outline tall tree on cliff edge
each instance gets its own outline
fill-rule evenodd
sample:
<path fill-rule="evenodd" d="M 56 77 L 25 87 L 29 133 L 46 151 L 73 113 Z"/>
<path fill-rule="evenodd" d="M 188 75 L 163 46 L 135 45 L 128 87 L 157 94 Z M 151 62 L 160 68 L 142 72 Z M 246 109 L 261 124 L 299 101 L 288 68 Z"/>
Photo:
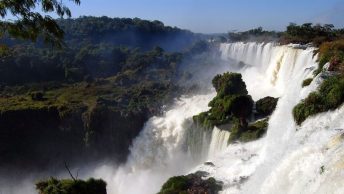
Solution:
<path fill-rule="evenodd" d="M 56 14 L 63 19 L 64 16 L 71 17 L 71 12 L 68 7 L 66 7 L 62 0 L 0 0 L 0 15 L 1 19 L 0 24 L 0 38 L 7 36 L 27 40 L 36 41 L 39 37 L 46 43 L 52 44 L 53 46 L 60 47 L 63 45 L 63 39 L 64 33 L 63 31 L 52 17 L 48 15 L 42 15 L 43 13 L 52 14 Z M 0 50 L 6 50 L 6 45 L 0 43 Z M 5 18 L 8 16 L 12 16 L 16 18 L 16 20 L 12 21 Z M 69 0 L 78 5 L 80 4 L 80 0 Z M 41 11 L 37 12 L 40 7 Z"/>

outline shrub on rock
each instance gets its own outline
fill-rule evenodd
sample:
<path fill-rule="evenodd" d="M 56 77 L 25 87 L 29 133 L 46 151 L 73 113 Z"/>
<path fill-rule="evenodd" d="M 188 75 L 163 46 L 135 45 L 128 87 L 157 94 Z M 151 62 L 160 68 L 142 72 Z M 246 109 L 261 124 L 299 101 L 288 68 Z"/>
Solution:
<path fill-rule="evenodd" d="M 217 92 L 217 96 L 210 101 L 208 105 L 212 108 L 209 111 L 201 113 L 193 117 L 194 121 L 202 126 L 206 128 L 210 128 L 230 122 L 234 117 L 240 118 L 242 124 L 246 124 L 246 118 L 251 114 L 253 105 L 253 101 L 251 97 L 248 93 L 246 89 L 246 85 L 242 79 L 241 75 L 237 73 L 228 73 L 228 72 L 221 75 L 217 75 L 212 81 L 213 85 Z"/>
<path fill-rule="evenodd" d="M 305 79 L 302 84 L 302 87 L 305 87 L 310 85 L 313 80 L 313 78 L 307 78 L 309 79 Z"/>
<path fill-rule="evenodd" d="M 249 124 L 246 128 L 241 126 L 239 122 L 237 121 L 234 123 L 231 129 L 231 135 L 230 133 L 229 143 L 233 143 L 235 141 L 247 142 L 256 140 L 263 136 L 265 134 L 268 127 L 268 119 L 262 119 L 264 120 L 259 120 L 253 123 Z"/>
<path fill-rule="evenodd" d="M 222 97 L 228 95 L 247 95 L 248 93 L 247 91 L 245 82 L 242 79 L 242 78 L 241 74 L 237 73 L 231 73 L 227 72 L 221 75 L 217 75 L 213 78 L 212 83 L 219 97 Z"/>
<path fill-rule="evenodd" d="M 198 171 L 198 172 L 184 176 L 178 176 L 172 177 L 165 183 L 163 185 L 159 193 L 157 194 L 181 194 L 194 193 L 198 193 L 217 194 L 222 188 L 222 182 L 217 182 L 214 178 L 210 177 L 211 178 L 205 179 L 205 178 L 208 174 L 205 172 Z"/>
<path fill-rule="evenodd" d="M 344 101 L 344 76 L 333 76 L 326 80 L 320 85 L 319 90 L 314 92 L 310 93 L 308 97 L 307 97 L 294 107 L 293 111 L 293 115 L 296 122 L 299 125 L 310 116 L 315 115 L 315 114 L 338 108 Z"/>
<path fill-rule="evenodd" d="M 50 178 L 49 180 L 38 182 L 36 185 L 36 189 L 38 190 L 39 194 L 106 194 L 106 184 L 103 180 L 99 179 L 97 180 L 92 178 L 87 180 L 87 181 L 80 180 L 76 180 L 68 179 L 58 180 L 54 178 Z"/>
<path fill-rule="evenodd" d="M 278 98 L 276 98 L 268 96 L 261 99 L 256 102 L 256 108 L 257 116 L 260 117 L 265 117 L 272 114 L 272 113 L 275 109 L 278 101 Z"/>
<path fill-rule="evenodd" d="M 215 126 L 226 124 L 230 124 L 231 129 L 226 129 L 231 131 L 229 143 L 233 142 L 237 140 L 244 142 L 252 141 L 258 139 L 266 132 L 268 125 L 268 119 L 260 120 L 248 125 L 248 119 L 252 113 L 254 102 L 251 96 L 247 93 L 246 85 L 242 79 L 241 75 L 237 73 L 225 73 L 222 75 L 216 75 L 212 82 L 217 92 L 217 96 L 210 101 L 208 105 L 211 107 L 209 111 L 203 112 L 193 117 L 194 122 L 202 127 L 209 129 L 213 128 Z M 257 115 L 262 118 L 271 114 L 274 110 L 277 104 L 278 99 L 269 96 L 259 100 L 256 104 Z"/>

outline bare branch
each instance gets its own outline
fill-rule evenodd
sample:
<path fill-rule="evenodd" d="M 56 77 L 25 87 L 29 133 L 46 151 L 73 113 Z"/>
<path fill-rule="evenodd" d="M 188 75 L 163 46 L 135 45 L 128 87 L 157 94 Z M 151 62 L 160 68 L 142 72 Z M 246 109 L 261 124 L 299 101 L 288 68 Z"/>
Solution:
<path fill-rule="evenodd" d="M 74 177 L 69 168 L 67 163 L 65 161 L 64 163 L 65 167 L 73 180 L 75 181 L 78 179 Z M 78 175 L 77 174 L 77 176 L 78 176 Z"/>

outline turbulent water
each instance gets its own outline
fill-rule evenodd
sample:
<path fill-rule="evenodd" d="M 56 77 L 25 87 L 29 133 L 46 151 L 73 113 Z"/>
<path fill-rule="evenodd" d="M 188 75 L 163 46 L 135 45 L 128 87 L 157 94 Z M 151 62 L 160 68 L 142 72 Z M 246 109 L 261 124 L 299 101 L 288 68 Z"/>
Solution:
<path fill-rule="evenodd" d="M 256 100 L 266 96 L 272 96 L 280 98 L 276 109 L 270 119 L 267 135 L 256 141 L 243 144 L 239 143 L 227 145 L 230 133 L 216 128 L 211 132 L 197 129 L 191 125 L 191 116 L 208 109 L 207 104 L 215 95 L 214 91 L 210 91 L 206 94 L 182 97 L 176 101 L 173 107 L 162 116 L 151 118 L 146 124 L 142 132 L 135 140 L 127 163 L 115 170 L 108 166 L 102 166 L 93 175 L 107 179 L 109 194 L 149 194 L 158 192 L 162 184 L 171 176 L 185 174 L 201 170 L 209 172 L 209 175 L 224 183 L 224 193 L 344 193 L 344 148 L 343 142 L 344 114 L 344 108 L 340 108 L 334 111 L 320 114 L 308 119 L 300 126 L 296 126 L 292 116 L 292 108 L 318 86 L 322 80 L 321 75 L 315 78 L 310 86 L 302 88 L 301 84 L 303 80 L 312 76 L 312 71 L 317 67 L 316 56 L 313 57 L 313 48 L 297 49 L 290 46 L 278 46 L 273 43 L 232 43 L 220 45 L 223 60 L 227 61 L 228 69 L 240 68 L 249 93 Z M 214 166 L 203 164 L 207 161 L 213 162 Z"/>
<path fill-rule="evenodd" d="M 191 128 L 192 123 L 190 119 L 193 115 L 208 109 L 207 104 L 215 95 L 214 91 L 212 93 L 204 95 L 200 95 L 189 97 L 182 97 L 176 100 L 173 107 L 162 116 L 151 118 L 146 124 L 140 135 L 136 138 L 131 149 L 131 153 L 126 164 L 115 171 L 111 172 L 112 167 L 104 166 L 97 170 L 95 176 L 106 178 L 108 183 L 108 189 L 110 194 L 122 194 L 120 193 L 138 194 L 142 193 L 145 194 L 156 193 L 164 182 L 172 175 L 178 175 L 186 173 L 194 166 L 197 165 L 197 161 L 194 160 L 190 152 L 187 151 L 186 129 Z"/>
<path fill-rule="evenodd" d="M 215 167 L 201 166 L 197 168 L 210 172 L 212 176 L 224 182 L 224 193 L 344 193 L 344 182 L 340 179 L 344 176 L 343 165 L 343 145 L 342 136 L 344 124 L 344 108 L 334 111 L 320 114 L 307 120 L 299 127 L 295 125 L 292 115 L 292 109 L 300 100 L 304 98 L 320 84 L 322 80 L 320 74 L 307 88 L 301 88 L 302 81 L 311 76 L 313 70 L 317 67 L 316 56 L 313 57 L 313 49 L 311 48 L 305 50 L 295 49 L 290 46 L 276 46 L 272 44 L 242 43 L 226 44 L 221 46 L 222 56 L 242 61 L 252 67 L 243 71 L 243 76 L 248 86 L 249 93 L 256 99 L 271 94 L 280 97 L 277 107 L 269 121 L 269 127 L 266 136 L 258 141 L 245 144 L 229 145 L 222 155 L 212 159 Z"/>

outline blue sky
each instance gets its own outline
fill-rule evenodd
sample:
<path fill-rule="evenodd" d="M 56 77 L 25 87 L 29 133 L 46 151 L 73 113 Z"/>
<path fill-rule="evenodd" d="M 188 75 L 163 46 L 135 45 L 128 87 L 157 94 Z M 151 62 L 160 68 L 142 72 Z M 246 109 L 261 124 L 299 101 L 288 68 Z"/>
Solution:
<path fill-rule="evenodd" d="M 331 23 L 338 27 L 344 27 L 344 0 L 81 0 L 81 6 L 76 6 L 67 2 L 72 11 L 73 17 L 84 15 L 118 17 L 137 17 L 152 20 L 159 20 L 169 25 L 191 30 L 195 32 L 211 33 L 222 32 L 227 32 L 233 30 L 245 30 L 261 26 L 265 29 L 272 30 L 283 30 L 290 22 L 301 23 L 305 22 L 322 23 Z"/>

